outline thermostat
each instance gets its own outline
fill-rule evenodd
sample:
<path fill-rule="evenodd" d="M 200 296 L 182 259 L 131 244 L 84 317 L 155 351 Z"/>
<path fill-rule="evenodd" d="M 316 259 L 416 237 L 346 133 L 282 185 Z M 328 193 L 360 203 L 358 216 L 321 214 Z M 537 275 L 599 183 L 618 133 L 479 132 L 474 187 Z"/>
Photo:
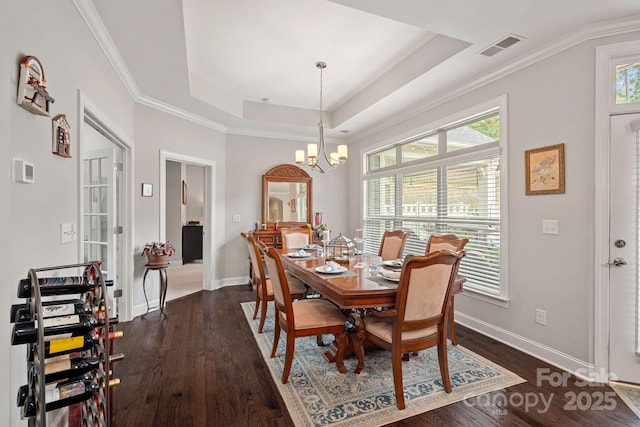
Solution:
<path fill-rule="evenodd" d="M 14 174 L 14 181 L 17 183 L 23 183 L 30 184 L 34 182 L 34 164 L 25 161 L 21 159 L 13 158 Z"/>

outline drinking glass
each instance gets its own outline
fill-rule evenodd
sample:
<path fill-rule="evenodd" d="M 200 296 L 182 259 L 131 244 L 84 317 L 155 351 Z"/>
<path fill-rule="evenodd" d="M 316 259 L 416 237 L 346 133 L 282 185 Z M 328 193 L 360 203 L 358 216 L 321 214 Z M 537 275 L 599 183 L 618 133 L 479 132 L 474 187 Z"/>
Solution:
<path fill-rule="evenodd" d="M 354 241 L 356 244 L 356 255 L 357 263 L 353 267 L 358 269 L 367 267 L 363 260 L 363 244 L 364 240 L 363 235 L 363 229 L 356 229 L 356 236 L 354 237 Z"/>

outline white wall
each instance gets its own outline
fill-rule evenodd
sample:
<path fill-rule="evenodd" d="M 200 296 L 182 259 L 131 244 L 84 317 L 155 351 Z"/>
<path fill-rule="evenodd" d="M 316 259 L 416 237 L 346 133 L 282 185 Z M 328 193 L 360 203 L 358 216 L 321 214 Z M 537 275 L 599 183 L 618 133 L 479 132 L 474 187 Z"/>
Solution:
<path fill-rule="evenodd" d="M 186 176 L 185 180 L 187 188 L 186 221 L 199 221 L 202 223 L 204 220 L 204 205 L 203 205 L 205 170 L 202 166 L 186 165 Z"/>
<path fill-rule="evenodd" d="M 166 241 L 171 242 L 177 250 L 171 259 L 171 263 L 181 263 L 182 255 L 182 227 L 183 223 L 182 214 L 183 209 L 182 200 L 182 166 L 179 162 L 167 161 L 166 168 L 166 185 L 165 189 L 166 199 Z M 156 188 L 156 192 L 161 190 Z"/>
<path fill-rule="evenodd" d="M 227 138 L 227 153 L 226 157 L 227 175 L 226 201 L 227 205 L 227 213 L 224 221 L 227 232 L 225 251 L 227 262 L 226 278 L 231 282 L 239 283 L 241 277 L 245 284 L 248 277 L 247 249 L 240 237 L 240 233 L 253 229 L 255 221 L 262 222 L 262 175 L 275 166 L 285 163 L 294 164 L 296 149 L 306 148 L 306 142 L 301 142 L 230 135 Z M 313 193 L 312 207 L 314 211 L 324 211 L 323 221 L 330 226 L 335 237 L 341 231 L 350 237 L 356 231 L 347 229 L 347 212 L 346 197 L 347 167 L 343 165 L 324 174 L 311 172 Z M 233 214 L 240 214 L 241 220 L 238 224 L 231 221 Z"/>
<path fill-rule="evenodd" d="M 60 223 L 79 222 L 78 188 L 78 90 L 100 106 L 100 110 L 128 136 L 133 134 L 133 102 L 70 1 L 50 2 L 41 0 L 33 2 L 12 1 L 2 3 L 0 10 L 3 22 L 1 42 L 3 57 L 2 77 L 5 82 L 2 91 L 5 101 L 0 111 L 3 122 L 8 118 L 8 126 L 2 126 L 2 156 L 5 174 L 0 189 L 8 202 L 2 212 L 3 236 L 6 243 L 0 251 L 11 249 L 9 253 L 0 253 L 3 265 L 4 290 L 9 293 L 0 306 L 0 317 L 8 321 L 10 304 L 19 302 L 16 295 L 17 282 L 32 268 L 74 263 L 79 261 L 79 247 L 77 243 L 60 244 Z M 16 100 L 19 61 L 26 54 L 35 55 L 42 62 L 49 92 L 55 99 L 51 115 L 66 114 L 71 126 L 71 159 L 51 155 L 52 135 L 51 118 L 35 115 L 17 105 Z M 19 417 L 19 409 L 15 404 L 15 397 L 18 387 L 26 382 L 25 346 L 10 347 L 7 333 L 3 331 L 1 348 L 5 349 L 0 357 L 0 365 L 10 370 L 2 377 L 7 379 L 0 395 L 0 424 L 15 426 L 26 425 Z M 35 183 L 28 185 L 11 183 L 10 159 L 15 156 L 35 164 Z M 7 350 L 10 354 L 10 363 L 4 361 Z M 8 325 L 2 331 L 11 330 Z"/>
<path fill-rule="evenodd" d="M 628 35 L 583 43 L 495 81 L 461 97 L 449 100 L 412 118 L 383 130 L 350 147 L 354 153 L 425 126 L 504 94 L 508 95 L 508 162 L 509 276 L 510 302 L 507 309 L 463 295 L 456 297 L 457 320 L 546 359 L 571 369 L 590 366 L 594 362 L 592 341 L 594 276 L 594 183 L 597 178 L 594 173 L 594 92 L 595 46 L 640 38 L 639 32 Z M 566 194 L 559 195 L 525 196 L 524 150 L 559 143 L 565 143 Z M 357 167 L 349 170 L 349 223 L 352 228 L 360 223 L 358 200 L 361 200 Z M 542 235 L 541 230 L 542 219 L 559 219 L 559 235 Z M 547 326 L 542 326 L 535 323 L 535 308 L 547 310 Z"/>

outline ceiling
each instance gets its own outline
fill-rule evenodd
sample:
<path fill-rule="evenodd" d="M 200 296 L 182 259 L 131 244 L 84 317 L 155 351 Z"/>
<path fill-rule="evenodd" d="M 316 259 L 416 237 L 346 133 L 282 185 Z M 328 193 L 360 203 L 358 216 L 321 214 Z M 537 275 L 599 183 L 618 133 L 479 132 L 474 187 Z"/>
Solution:
<path fill-rule="evenodd" d="M 640 2 L 636 0 L 325 0 L 114 0 L 108 1 L 74 0 L 136 101 L 150 105 L 232 134 L 256 135 L 309 141 L 316 137 L 319 118 L 320 74 L 314 63 L 325 60 L 327 67 L 323 73 L 323 102 L 325 134 L 328 140 L 356 140 L 366 134 L 475 85 L 549 54 L 595 36 L 640 29 Z M 491 57 L 480 53 L 509 36 L 521 40 Z"/>

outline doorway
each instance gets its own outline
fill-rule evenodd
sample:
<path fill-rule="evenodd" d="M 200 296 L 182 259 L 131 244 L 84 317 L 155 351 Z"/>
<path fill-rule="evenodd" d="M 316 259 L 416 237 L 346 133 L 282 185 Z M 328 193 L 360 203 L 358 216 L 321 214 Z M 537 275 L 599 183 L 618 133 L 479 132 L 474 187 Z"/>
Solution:
<path fill-rule="evenodd" d="M 124 253 L 123 215 L 125 202 L 123 197 L 125 177 L 124 171 L 125 147 L 95 116 L 85 110 L 82 131 L 82 218 L 81 222 L 83 262 L 99 261 L 104 278 L 112 282 L 112 286 L 107 286 L 107 300 L 110 317 L 114 317 L 122 312 L 117 299 L 123 294 L 123 282 L 125 266 L 123 257 Z"/>
<path fill-rule="evenodd" d="M 620 381 L 640 384 L 640 363 L 639 284 L 638 248 L 639 244 L 640 194 L 639 178 L 640 168 L 640 114 L 613 115 L 610 120 L 610 243 L 609 248 L 610 282 L 609 371 L 612 378 Z"/>
<path fill-rule="evenodd" d="M 167 301 L 172 297 L 180 297 L 170 293 L 172 288 L 180 293 L 179 284 L 175 280 L 181 280 L 178 267 L 182 267 L 185 276 L 185 280 L 196 281 L 198 290 L 212 290 L 215 276 L 215 251 L 213 247 L 214 201 L 215 175 L 215 163 L 209 160 L 161 150 L 160 155 L 160 239 L 181 242 L 175 247 L 180 247 L 173 260 L 170 269 L 175 269 L 175 275 L 170 271 Z M 201 253 L 196 256 L 185 254 L 182 242 L 182 234 L 184 226 L 189 226 L 188 221 L 194 221 L 191 225 L 199 229 L 201 244 L 195 245 L 201 247 Z M 192 204 L 197 214 L 188 209 L 190 200 L 197 203 Z M 194 280 L 193 270 L 201 271 Z M 195 176 L 186 172 L 196 170 Z"/>

